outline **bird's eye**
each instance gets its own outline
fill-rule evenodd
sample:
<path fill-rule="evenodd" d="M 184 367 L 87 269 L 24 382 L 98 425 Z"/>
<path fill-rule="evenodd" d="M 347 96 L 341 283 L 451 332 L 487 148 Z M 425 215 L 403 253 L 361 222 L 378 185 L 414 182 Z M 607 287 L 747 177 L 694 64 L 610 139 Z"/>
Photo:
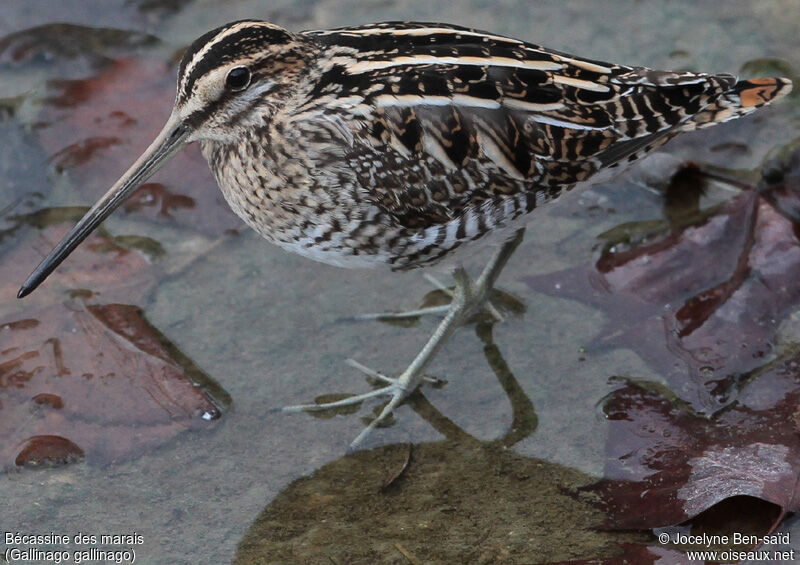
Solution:
<path fill-rule="evenodd" d="M 245 67 L 236 67 L 229 71 L 226 78 L 226 87 L 230 90 L 235 92 L 244 90 L 249 85 L 251 78 L 251 72 Z"/>

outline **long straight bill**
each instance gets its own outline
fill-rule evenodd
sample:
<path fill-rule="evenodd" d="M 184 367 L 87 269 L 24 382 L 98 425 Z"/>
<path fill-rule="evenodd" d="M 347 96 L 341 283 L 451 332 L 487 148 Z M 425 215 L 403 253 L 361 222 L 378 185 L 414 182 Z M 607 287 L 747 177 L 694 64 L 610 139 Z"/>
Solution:
<path fill-rule="evenodd" d="M 23 298 L 37 288 L 88 235 L 184 145 L 189 132 L 173 114 L 154 141 L 137 160 L 83 217 L 61 241 L 41 262 L 22 285 L 17 295 L 18 298 Z"/>

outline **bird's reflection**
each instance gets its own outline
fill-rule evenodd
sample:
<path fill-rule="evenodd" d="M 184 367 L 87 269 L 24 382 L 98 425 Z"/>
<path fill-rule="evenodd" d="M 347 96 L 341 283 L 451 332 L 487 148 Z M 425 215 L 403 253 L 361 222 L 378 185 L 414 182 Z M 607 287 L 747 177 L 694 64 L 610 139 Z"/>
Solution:
<path fill-rule="evenodd" d="M 419 392 L 409 398 L 408 405 L 449 441 L 490 445 L 494 444 L 504 447 L 510 447 L 523 440 L 535 431 L 538 421 L 534 406 L 505 361 L 499 348 L 494 342 L 492 333 L 495 322 L 482 321 L 475 324 L 475 332 L 483 344 L 485 358 L 509 400 L 512 410 L 512 422 L 507 432 L 500 438 L 487 442 L 482 442 L 467 433 L 443 414 Z"/>
<path fill-rule="evenodd" d="M 509 367 L 493 337 L 494 320 L 476 320 L 474 327 L 487 361 L 512 405 L 512 421 L 507 431 L 498 439 L 483 441 L 467 433 L 417 391 L 405 403 L 442 435 L 444 440 L 414 445 L 406 444 L 387 445 L 345 456 L 290 484 L 263 511 L 240 542 L 234 563 L 239 565 L 261 563 L 471 563 L 526 562 L 532 560 L 565 561 L 599 551 L 609 555 L 619 553 L 621 543 L 645 541 L 647 536 L 640 533 L 611 533 L 594 530 L 604 517 L 590 502 L 575 495 L 579 487 L 589 484 L 593 478 L 568 467 L 520 455 L 510 448 L 535 432 L 538 419 L 533 405 Z M 565 543 L 565 532 L 581 531 L 578 539 Z"/>

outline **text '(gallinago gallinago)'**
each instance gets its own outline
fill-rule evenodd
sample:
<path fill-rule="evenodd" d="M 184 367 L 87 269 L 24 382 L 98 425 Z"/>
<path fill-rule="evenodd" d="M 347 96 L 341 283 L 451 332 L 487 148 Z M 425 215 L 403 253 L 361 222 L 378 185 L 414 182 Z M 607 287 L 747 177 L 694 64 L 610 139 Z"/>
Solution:
<path fill-rule="evenodd" d="M 494 34 L 443 24 L 385 23 L 338 29 L 294 33 L 263 21 L 240 21 L 215 29 L 193 42 L 180 63 L 177 95 L 171 115 L 153 143 L 31 274 L 18 293 L 21 298 L 35 289 L 86 236 L 186 143 L 198 141 L 224 195 L 234 212 L 267 240 L 296 253 L 341 267 L 408 269 L 429 265 L 486 236 L 506 238 L 474 282 L 460 266 L 455 269 L 456 293 L 441 323 L 416 358 L 398 378 L 381 377 L 386 387 L 330 405 L 299 406 L 292 409 L 321 409 L 385 394 L 391 398 L 382 413 L 355 441 L 354 445 L 421 383 L 423 369 L 453 330 L 482 304 L 518 240 L 522 217 L 576 186 L 598 181 L 604 171 L 622 168 L 678 134 L 740 117 L 790 92 L 791 82 L 776 77 L 737 81 L 732 75 L 661 71 L 597 62 Z"/>

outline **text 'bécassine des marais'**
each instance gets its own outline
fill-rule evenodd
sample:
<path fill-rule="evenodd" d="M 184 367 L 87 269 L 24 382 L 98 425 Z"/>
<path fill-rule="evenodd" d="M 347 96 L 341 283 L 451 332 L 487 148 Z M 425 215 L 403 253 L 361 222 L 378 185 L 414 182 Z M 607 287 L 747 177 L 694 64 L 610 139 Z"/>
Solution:
<path fill-rule="evenodd" d="M 80 532 L 73 535 L 67 535 L 51 532 L 44 534 L 27 534 L 19 532 L 5 532 L 4 539 L 6 545 L 87 545 L 91 544 L 112 545 L 139 545 L 144 543 L 144 536 L 135 532 L 128 534 L 87 534 Z"/>

